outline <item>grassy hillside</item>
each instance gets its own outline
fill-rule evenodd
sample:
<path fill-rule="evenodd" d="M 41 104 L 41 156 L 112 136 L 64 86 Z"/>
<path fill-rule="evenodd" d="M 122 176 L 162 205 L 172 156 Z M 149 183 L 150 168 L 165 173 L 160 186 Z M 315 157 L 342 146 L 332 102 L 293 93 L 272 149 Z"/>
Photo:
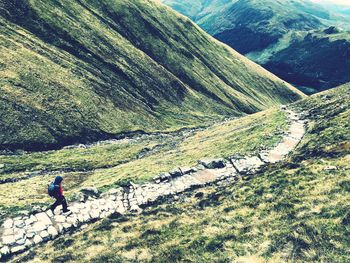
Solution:
<path fill-rule="evenodd" d="M 155 176 L 179 167 L 192 167 L 196 165 L 198 160 L 205 158 L 229 157 L 234 154 L 243 155 L 256 153 L 262 149 L 271 147 L 279 141 L 287 126 L 285 113 L 275 109 L 266 111 L 235 120 L 219 123 L 202 130 L 194 131 L 190 133 L 181 133 L 169 135 L 149 136 L 133 140 L 125 140 L 97 145 L 86 148 L 77 148 L 10 156 L 0 156 L 0 164 L 5 165 L 0 171 L 0 182 L 9 179 L 18 179 L 18 182 L 0 183 L 0 219 L 10 214 L 14 216 L 24 210 L 33 210 L 33 204 L 45 207 L 51 202 L 46 190 L 48 183 L 57 175 L 62 175 L 65 179 L 65 194 L 71 200 L 80 189 L 93 186 L 102 191 L 122 185 L 131 180 L 139 183 L 151 180 Z M 8 195 L 9 188 L 13 194 Z"/>
<path fill-rule="evenodd" d="M 149 0 L 114 1 L 95 1 L 91 0 L 75 1 L 1 0 L 0 5 L 0 46 L 2 55 L 0 59 L 0 148 L 40 149 L 112 137 L 120 133 L 135 131 L 171 130 L 198 125 L 228 116 L 252 113 L 280 103 L 293 101 L 301 97 L 291 86 L 211 38 L 187 19 L 175 13 L 157 2 Z"/>
<path fill-rule="evenodd" d="M 170 199 L 163 204 L 147 210 L 142 215 L 122 216 L 115 215 L 78 233 L 60 238 L 15 259 L 32 262 L 44 262 L 69 260 L 75 262 L 249 262 L 349 262 L 350 190 L 349 166 L 350 156 L 350 84 L 291 105 L 310 120 L 307 134 L 297 149 L 286 162 L 273 166 L 252 179 L 238 181 L 236 185 L 215 186 L 182 196 L 178 202 Z M 248 145 L 240 138 L 245 138 L 245 131 L 235 141 L 243 146 Z M 268 118 L 266 124 L 272 125 L 277 119 Z M 245 122 L 257 115 L 245 118 Z"/>
<path fill-rule="evenodd" d="M 349 18 L 330 8 L 326 8 L 316 3 L 305 0 L 294 1 L 290 0 L 283 1 L 267 0 L 238 0 L 240 1 L 218 2 L 214 5 L 214 1 L 205 1 L 206 6 L 199 9 L 196 17 L 193 8 L 191 17 L 199 26 L 219 40 L 227 44 L 256 62 L 283 79 L 293 84 L 310 88 L 305 90 L 312 93 L 340 85 L 350 81 L 347 55 L 348 50 L 347 41 L 350 32 L 346 32 L 350 27 Z M 322 32 L 332 26 L 342 29 L 343 33 L 337 36 L 338 41 L 328 41 L 329 34 Z M 176 10 L 182 12 L 188 4 L 184 2 L 174 4 L 174 1 L 164 1 Z M 314 39 L 316 29 L 319 40 Z M 211 10 L 206 12 L 201 10 Z"/>

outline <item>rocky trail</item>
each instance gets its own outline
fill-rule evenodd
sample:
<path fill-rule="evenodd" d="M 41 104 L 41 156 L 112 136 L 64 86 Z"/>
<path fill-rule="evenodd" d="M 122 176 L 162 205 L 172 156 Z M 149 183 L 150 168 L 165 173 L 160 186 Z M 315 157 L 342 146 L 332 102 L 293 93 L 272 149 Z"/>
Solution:
<path fill-rule="evenodd" d="M 270 150 L 263 151 L 257 155 L 238 159 L 199 160 L 197 167 L 187 168 L 179 168 L 168 173 L 164 173 L 154 178 L 154 182 L 150 182 L 140 185 L 133 184 L 120 188 L 111 190 L 101 195 L 92 189 L 93 196 L 70 205 L 71 215 L 63 215 L 60 210 L 55 214 L 45 211 L 20 217 L 6 219 L 4 223 L 0 228 L 0 260 L 4 260 L 15 254 L 23 252 L 36 245 L 56 238 L 67 233 L 71 233 L 80 229 L 86 228 L 88 224 L 107 217 L 114 213 L 126 214 L 131 213 L 141 213 L 144 208 L 151 206 L 162 198 L 169 196 L 175 196 L 181 193 L 222 181 L 233 183 L 241 177 L 253 175 L 268 165 L 282 161 L 298 144 L 304 136 L 306 129 L 305 121 L 301 120 L 299 115 L 288 109 L 282 108 L 287 112 L 290 125 L 288 131 L 284 136 L 280 143 Z"/>

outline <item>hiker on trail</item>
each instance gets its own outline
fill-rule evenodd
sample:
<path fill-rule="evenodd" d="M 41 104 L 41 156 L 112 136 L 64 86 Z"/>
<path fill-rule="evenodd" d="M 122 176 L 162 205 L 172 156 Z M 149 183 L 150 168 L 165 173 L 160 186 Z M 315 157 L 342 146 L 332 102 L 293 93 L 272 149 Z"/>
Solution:
<path fill-rule="evenodd" d="M 61 176 L 57 176 L 55 179 L 55 181 L 50 184 L 48 188 L 48 192 L 50 196 L 56 199 L 55 203 L 49 207 L 53 214 L 55 209 L 55 208 L 60 205 L 62 205 L 63 209 L 63 213 L 67 213 L 71 211 L 68 209 L 68 205 L 66 200 L 63 194 L 63 190 L 62 185 L 63 178 Z"/>

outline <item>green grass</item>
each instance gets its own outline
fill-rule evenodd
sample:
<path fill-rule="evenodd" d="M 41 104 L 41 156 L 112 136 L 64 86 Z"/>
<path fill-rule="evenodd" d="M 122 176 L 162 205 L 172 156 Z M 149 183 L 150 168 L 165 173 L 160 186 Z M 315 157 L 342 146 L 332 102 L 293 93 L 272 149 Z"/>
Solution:
<path fill-rule="evenodd" d="M 277 165 L 248 180 L 239 180 L 236 185 L 214 186 L 196 191 L 204 194 L 203 198 L 190 194 L 181 196 L 179 201 L 174 202 L 170 199 L 163 204 L 146 210 L 142 215 L 126 216 L 112 216 L 68 237 L 62 237 L 40 248 L 33 249 L 26 254 L 13 260 L 23 259 L 44 262 L 66 259 L 78 262 L 257 262 L 349 262 L 350 206 L 350 186 L 349 171 L 350 152 L 348 147 L 342 147 L 349 144 L 348 110 L 350 104 L 349 85 L 330 91 L 292 105 L 310 118 L 310 128 L 302 143 L 286 162 Z M 315 141 L 318 142 L 319 150 L 315 152 Z M 335 166 L 336 170 L 327 170 L 328 166 Z M 69 242 L 69 246 L 65 246 L 63 242 Z"/>
<path fill-rule="evenodd" d="M 26 174 L 22 170 L 47 171 L 45 172 L 59 171 L 69 168 L 67 173 L 57 173 L 64 176 L 64 186 L 67 197 L 72 198 L 82 187 L 93 186 L 103 191 L 122 184 L 126 181 L 142 182 L 147 181 L 162 172 L 166 172 L 178 167 L 189 167 L 197 165 L 197 161 L 204 158 L 223 158 L 238 155 L 254 154 L 263 148 L 268 148 L 278 143 L 281 137 L 281 133 L 287 129 L 286 117 L 284 113 L 276 109 L 266 111 L 239 119 L 227 121 L 213 125 L 205 129 L 186 136 L 172 136 L 141 140 L 130 143 L 125 143 L 96 146 L 86 149 L 68 149 L 39 153 L 32 153 L 16 156 L 0 156 L 0 160 L 5 166 L 0 178 L 21 178 Z M 15 214 L 20 210 L 30 208 L 33 203 L 47 205 L 50 200 L 47 194 L 47 184 L 57 175 L 42 175 L 18 182 L 0 185 L 0 205 L 3 214 Z M 134 158 L 138 153 L 146 148 L 150 149 L 157 147 L 142 158 Z M 9 188 L 13 194 L 8 195 Z M 76 172 L 69 170 L 76 169 Z"/>
<path fill-rule="evenodd" d="M 9 155 L 0 155 L 0 163 L 5 165 L 5 166 L 0 173 L 0 178 L 3 179 L 6 174 L 11 174 L 7 177 L 15 178 L 14 174 L 21 172 L 44 171 L 82 171 L 115 166 L 136 157 L 139 154 L 144 151 L 149 151 L 161 144 L 160 140 L 145 139 L 147 140 L 139 140 L 135 142 L 124 141 L 102 145 L 96 145 L 86 148 L 64 149 L 55 151 L 31 153 L 13 156 Z"/>
<path fill-rule="evenodd" d="M 16 2 L 4 0 L 0 12 L 0 46 L 2 55 L 0 59 L 0 115 L 2 123 L 0 127 L 0 148 L 22 148 L 39 150 L 67 145 L 77 142 L 92 141 L 112 137 L 120 133 L 139 130 L 151 131 L 176 130 L 186 127 L 198 126 L 228 117 L 253 113 L 281 103 L 291 102 L 303 97 L 295 89 L 222 44 L 214 40 L 188 20 L 156 2 L 150 0 L 114 1 L 53 1 L 23 0 Z"/>

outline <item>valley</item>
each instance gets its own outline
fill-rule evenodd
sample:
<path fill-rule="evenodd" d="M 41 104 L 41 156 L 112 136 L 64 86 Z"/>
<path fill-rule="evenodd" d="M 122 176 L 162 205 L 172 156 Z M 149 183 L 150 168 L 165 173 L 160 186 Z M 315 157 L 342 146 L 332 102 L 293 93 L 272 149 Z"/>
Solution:
<path fill-rule="evenodd" d="M 227 1 L 205 1 L 200 8 L 192 6 L 185 1 L 180 2 L 164 0 L 163 2 L 181 13 L 190 17 L 203 29 L 217 39 L 227 44 L 236 50 L 264 67 L 286 81 L 297 86 L 306 87 L 302 90 L 309 94 L 313 94 L 320 91 L 326 90 L 350 81 L 349 73 L 349 47 L 350 17 L 342 13 L 337 9 L 326 8 L 318 3 L 303 0 L 293 1 L 288 0 L 282 1 L 265 0 L 261 1 L 249 0 Z M 190 12 L 184 7 L 192 7 Z"/>
<path fill-rule="evenodd" d="M 243 263 L 260 262 L 348 262 L 350 238 L 350 70 L 349 19 L 342 7 L 328 8 L 308 0 L 200 0 L 196 1 L 160 0 L 44 0 L 0 0 L 0 262 L 239 262 Z"/>
<path fill-rule="evenodd" d="M 42 248 L 34 248 L 14 260 L 30 261 L 38 256 L 41 261 L 77 260 L 83 252 L 86 262 L 91 261 L 100 262 L 107 260 L 158 262 L 171 261 L 176 262 L 186 259 L 194 261 L 204 258 L 211 260 L 241 258 L 248 254 L 252 261 L 272 257 L 282 262 L 291 258 L 302 260 L 331 260 L 340 263 L 348 257 L 346 252 L 348 215 L 342 212 L 348 209 L 349 144 L 349 90 L 350 86 L 346 85 L 325 93 L 314 96 L 288 106 L 308 122 L 306 133 L 296 149 L 280 162 L 267 165 L 264 169 L 251 173 L 235 175 L 225 173 L 219 183 L 180 194 L 170 192 L 169 196 L 161 198 L 150 206 L 141 206 L 145 209 L 142 213 L 126 214 L 120 210 L 101 222 L 97 221 L 80 232 L 70 234 L 48 243 Z M 282 111 L 275 109 L 215 125 L 193 133 L 168 152 L 153 153 L 131 163 L 133 178 L 122 172 L 129 171 L 124 167 L 117 166 L 111 170 L 97 171 L 92 178 L 86 180 L 104 193 L 117 186 L 125 188 L 130 180 L 140 184 L 147 182 L 159 173 L 155 169 L 147 176 L 150 167 L 166 172 L 178 167 L 191 167 L 196 164 L 198 159 L 229 158 L 241 158 L 246 155 L 253 156 L 265 149 L 276 147 L 291 124 L 288 116 Z M 2 196 L 1 201 L 10 203 L 22 199 L 19 195 L 10 197 Z M 337 237 L 337 247 L 323 239 L 323 235 Z M 69 192 L 71 196 L 87 183 L 83 183 L 78 187 L 70 186 Z M 157 187 L 162 194 L 167 195 L 167 190 L 160 188 L 168 184 L 166 180 Z M 3 186 L 18 189 L 19 183 L 11 183 Z M 69 185 L 74 177 L 73 173 L 65 175 Z M 68 248 L 63 247 L 61 242 L 69 242 L 73 245 Z M 318 245 L 329 252 L 320 255 Z M 110 185 L 113 179 L 122 179 L 119 183 Z M 26 197 L 26 192 L 15 191 Z M 180 243 L 173 244 L 174 236 Z M 30 185 L 41 184 L 31 180 Z M 207 174 L 202 180 L 210 180 Z M 154 250 L 153 244 L 157 244 L 158 250 Z M 8 206 L 10 214 L 15 211 Z M 36 199 L 40 201 L 40 190 Z M 171 185 L 175 186 L 176 177 Z M 213 222 L 208 218 L 217 218 Z M 266 225 L 267 219 L 272 225 Z M 44 209 L 46 204 L 41 200 Z M 33 202 L 25 198 L 25 202 Z M 132 184 L 136 191 L 137 185 Z M 204 231 L 198 231 L 204 226 Z"/>
<path fill-rule="evenodd" d="M 55 1 L 3 0 L 0 7 L 0 46 L 1 50 L 0 67 L 1 84 L 0 103 L 0 149 L 46 150 L 55 149 L 76 143 L 89 143 L 100 140 L 113 139 L 124 133 L 171 131 L 194 127 L 223 118 L 254 113 L 278 104 L 292 102 L 304 96 L 296 89 L 224 45 L 213 40 L 189 20 L 152 1 L 89 1 L 74 2 L 66 0 L 60 4 Z"/>
<path fill-rule="evenodd" d="M 212 183 L 229 180 L 233 184 L 241 176 L 252 175 L 268 165 L 279 162 L 295 148 L 305 133 L 305 121 L 301 121 L 298 115 L 291 110 L 281 109 L 287 114 L 288 129 L 283 136 L 281 141 L 274 148 L 261 150 L 255 156 L 237 157 L 237 155 L 226 160 L 222 159 L 199 159 L 197 167 L 181 167 L 153 178 L 154 183 L 146 183 L 142 185 L 138 185 L 132 182 L 126 183 L 118 188 L 111 189 L 101 196 L 95 188 L 88 188 L 81 190 L 82 194 L 90 193 L 86 196 L 81 195 L 80 200 L 70 204 L 71 214 L 66 216 L 43 210 L 42 212 L 31 214 L 13 219 L 6 219 L 4 223 L 4 229 L 0 229 L 0 235 L 5 245 L 1 250 L 5 252 L 4 257 L 9 252 L 13 253 L 22 252 L 25 248 L 29 248 L 67 232 L 73 232 L 80 227 L 86 227 L 88 223 L 111 216 L 115 213 L 124 214 L 131 212 L 142 212 L 142 208 L 150 206 L 159 200 L 179 194 L 197 187 L 202 187 Z M 8 235 L 8 231 L 13 231 L 13 235 Z M 21 234 L 24 238 L 17 239 Z"/>
<path fill-rule="evenodd" d="M 17 182 L 0 184 L 0 202 L 2 218 L 13 213 L 13 217 L 18 212 L 33 208 L 32 204 L 37 204 L 43 207 L 47 206 L 51 200 L 46 193 L 46 185 L 55 174 L 64 174 L 66 181 L 66 196 L 74 198 L 74 194 L 83 188 L 93 186 L 105 191 L 115 186 L 121 186 L 126 182 L 131 181 L 138 183 L 149 180 L 160 173 L 169 171 L 177 167 L 190 167 L 196 165 L 198 160 L 204 158 L 217 158 L 228 157 L 232 154 L 245 155 L 271 146 L 278 141 L 287 127 L 284 114 L 274 109 L 257 115 L 214 125 L 190 135 L 163 136 L 140 139 L 133 141 L 122 141 L 116 144 L 98 145 L 85 149 L 64 149 L 56 151 L 8 156 L 0 156 L 0 163 L 4 164 L 1 174 L 0 179 L 5 180 L 6 178 L 19 179 Z M 6 190 L 10 186 L 15 191 L 9 196 Z M 26 178 L 26 175 L 37 171 L 37 176 Z M 22 186 L 31 185 L 30 190 Z M 68 167 L 70 171 L 63 172 Z M 146 153 L 140 156 L 140 152 Z"/>

